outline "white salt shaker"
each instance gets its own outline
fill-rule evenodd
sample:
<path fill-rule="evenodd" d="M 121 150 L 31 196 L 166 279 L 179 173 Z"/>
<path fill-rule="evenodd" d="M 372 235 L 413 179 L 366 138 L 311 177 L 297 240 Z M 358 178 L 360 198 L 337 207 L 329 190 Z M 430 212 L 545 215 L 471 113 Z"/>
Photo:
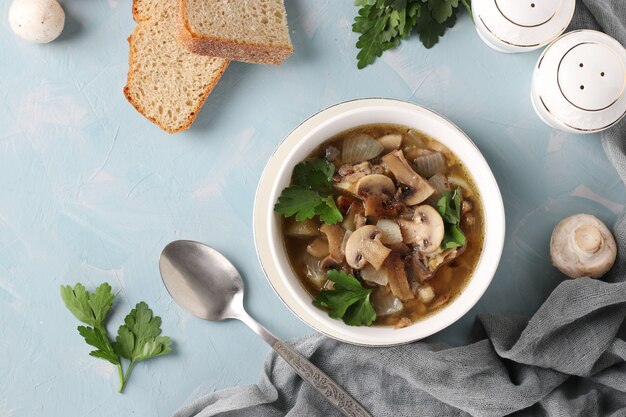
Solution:
<path fill-rule="evenodd" d="M 555 128 L 572 133 L 592 133 L 604 130 L 618 123 L 626 114 L 626 49 L 617 41 L 604 33 L 588 30 L 579 30 L 563 35 L 546 48 L 540 57 L 534 70 L 531 92 L 531 100 L 536 112 L 545 123 Z"/>
<path fill-rule="evenodd" d="M 480 38 L 490 47 L 501 52 L 511 53 L 531 51 L 543 47 L 558 37 L 566 28 L 572 19 L 575 7 L 575 0 L 472 0 L 473 19 Z"/>

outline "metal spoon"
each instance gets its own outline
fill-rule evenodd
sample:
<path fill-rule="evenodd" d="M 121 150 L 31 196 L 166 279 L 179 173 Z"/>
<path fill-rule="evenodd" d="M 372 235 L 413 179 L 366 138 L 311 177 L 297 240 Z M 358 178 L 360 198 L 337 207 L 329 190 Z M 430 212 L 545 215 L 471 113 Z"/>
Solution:
<path fill-rule="evenodd" d="M 167 245 L 161 254 L 159 263 L 162 279 L 169 293 L 177 304 L 199 318 L 211 321 L 217 321 L 227 319 L 237 319 L 243 322 L 260 336 L 307 382 L 323 395 L 346 416 L 355 417 L 372 417 L 363 407 L 330 378 L 305 358 L 278 339 L 249 315 L 245 310 L 243 304 L 244 287 L 240 274 L 236 269 L 224 256 L 214 249 L 204 244 L 192 241 L 178 240 Z"/>

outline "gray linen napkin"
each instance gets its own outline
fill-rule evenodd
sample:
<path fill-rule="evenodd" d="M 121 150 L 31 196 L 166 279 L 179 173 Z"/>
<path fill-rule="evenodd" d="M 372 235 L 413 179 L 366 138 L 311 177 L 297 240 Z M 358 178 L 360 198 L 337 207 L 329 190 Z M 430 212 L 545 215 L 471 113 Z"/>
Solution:
<path fill-rule="evenodd" d="M 352 346 L 316 334 L 295 340 L 292 345 L 338 382 L 375 416 L 502 416 L 506 415 L 563 417 L 626 416 L 626 342 L 616 337 L 626 315 L 626 212 L 619 217 L 614 229 L 620 252 L 615 268 L 601 281 L 589 279 L 568 280 L 561 283 L 532 318 L 484 315 L 477 318 L 472 344 L 460 347 L 422 342 L 384 349 Z M 233 388 L 209 394 L 179 409 L 171 417 L 248 416 L 262 417 L 293 416 L 334 416 L 339 414 L 325 399 L 300 379 L 286 363 L 271 352 L 265 362 L 264 373 L 258 384 Z M 626 45 L 626 0 L 583 0 L 578 2 L 576 16 L 570 28 L 590 28 L 603 30 Z M 626 184 L 626 122 L 603 134 L 603 147 Z"/>

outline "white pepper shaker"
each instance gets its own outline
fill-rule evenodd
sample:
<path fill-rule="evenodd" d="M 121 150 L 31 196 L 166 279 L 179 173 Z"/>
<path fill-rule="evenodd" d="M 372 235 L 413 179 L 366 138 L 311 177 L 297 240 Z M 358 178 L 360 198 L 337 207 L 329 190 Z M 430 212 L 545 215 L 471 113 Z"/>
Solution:
<path fill-rule="evenodd" d="M 534 70 L 531 92 L 531 100 L 536 112 L 543 121 L 550 126 L 570 133 L 594 133 L 607 129 L 620 121 L 626 114 L 626 49 L 617 41 L 604 33 L 590 30 L 578 30 L 563 35 L 546 48 L 540 57 Z"/>
<path fill-rule="evenodd" d="M 480 38 L 490 47 L 501 52 L 512 53 L 532 51 L 548 44 L 562 34 L 572 19 L 575 7 L 575 0 L 472 0 L 472 7 L 474 22 Z"/>

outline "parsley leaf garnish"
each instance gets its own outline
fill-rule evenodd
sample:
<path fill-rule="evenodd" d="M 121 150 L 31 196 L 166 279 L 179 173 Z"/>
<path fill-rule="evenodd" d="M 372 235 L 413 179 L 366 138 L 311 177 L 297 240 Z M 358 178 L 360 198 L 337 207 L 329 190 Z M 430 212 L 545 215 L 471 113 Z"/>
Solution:
<path fill-rule="evenodd" d="M 461 216 L 461 212 L 462 192 L 460 187 L 458 187 L 453 191 L 444 190 L 437 203 L 437 208 L 439 213 L 446 222 L 453 224 L 459 224 Z"/>
<path fill-rule="evenodd" d="M 125 319 L 125 324 L 119 327 L 117 341 L 112 343 L 105 326 L 105 321 L 115 297 L 109 284 L 104 283 L 97 287 L 94 293 L 90 293 L 82 284 L 78 283 L 73 287 L 65 285 L 61 285 L 61 296 L 66 306 L 77 319 L 89 326 L 78 326 L 78 331 L 88 345 L 97 348 L 89 353 L 91 356 L 105 360 L 117 367 L 120 380 L 119 392 L 121 392 L 130 375 L 135 362 L 171 352 L 171 343 L 169 337 L 160 336 L 160 327 L 161 321 L 159 317 L 153 317 L 152 312 L 145 303 L 141 302 Z M 130 365 L 124 374 L 120 357 L 130 359 Z"/>
<path fill-rule="evenodd" d="M 91 326 L 97 327 L 102 325 L 111 306 L 114 298 L 110 284 L 104 283 L 95 289 L 95 293 L 89 293 L 82 284 L 78 283 L 74 288 L 67 286 L 61 286 L 61 296 L 67 307 L 78 320 Z"/>
<path fill-rule="evenodd" d="M 452 16 L 453 12 L 459 5 L 459 0 L 428 0 L 428 8 L 432 16 L 437 23 L 443 23 Z"/>
<path fill-rule="evenodd" d="M 160 336 L 161 332 L 161 319 L 157 316 L 153 316 L 153 312 L 149 308 L 146 303 L 141 302 L 125 317 L 124 324 L 119 327 L 118 332 L 114 345 L 115 352 L 120 356 L 131 361 L 124 376 L 123 383 L 125 383 L 130 375 L 136 362 L 166 354 L 171 352 L 171 341 L 169 337 L 165 336 Z"/>
<path fill-rule="evenodd" d="M 444 238 L 442 242 L 442 248 L 446 249 L 460 247 L 464 246 L 466 241 L 465 236 L 459 227 L 461 216 L 462 192 L 461 188 L 459 186 L 453 191 L 444 190 L 437 203 L 437 208 L 445 223 L 445 229 Z"/>
<path fill-rule="evenodd" d="M 371 0 L 367 1 L 357 1 L 356 5 L 361 7 L 353 23 L 353 31 L 361 34 L 356 45 L 360 50 L 357 56 L 357 67 L 361 69 L 370 64 L 385 51 L 393 48 L 399 45 L 400 41 L 410 35 L 420 11 L 419 0 Z"/>
<path fill-rule="evenodd" d="M 332 178 L 336 167 L 331 163 L 323 159 L 317 159 L 311 162 L 305 162 L 297 164 L 294 168 L 293 173 L 293 179 L 295 184 L 312 189 L 328 189 L 332 188 Z"/>
<path fill-rule="evenodd" d="M 78 283 L 73 288 L 69 286 L 61 286 L 61 295 L 64 302 L 67 307 L 78 320 L 90 326 L 78 326 L 78 331 L 85 340 L 88 345 L 97 348 L 89 353 L 91 356 L 103 359 L 115 365 L 120 365 L 119 359 L 115 353 L 108 337 L 104 326 L 104 322 L 113 302 L 114 295 L 109 284 L 104 283 L 97 287 L 94 293 L 88 292 L 82 284 Z"/>
<path fill-rule="evenodd" d="M 429 13 L 422 13 L 419 18 L 416 26 L 416 30 L 419 34 L 419 37 L 424 46 L 429 49 L 439 42 L 439 38 L 443 36 L 447 28 L 453 27 L 456 22 L 456 14 L 452 14 L 449 18 L 442 23 L 440 23 Z"/>
<path fill-rule="evenodd" d="M 356 326 L 365 325 L 369 326 L 376 320 L 376 313 L 370 301 L 370 296 L 373 290 L 364 288 L 358 280 L 353 276 L 337 270 L 329 270 L 327 274 L 329 280 L 334 283 L 334 290 L 322 290 L 313 302 L 315 306 L 328 309 L 330 317 L 341 319 L 348 325 Z"/>
<path fill-rule="evenodd" d="M 336 167 L 331 163 L 322 159 L 318 159 L 311 162 L 304 162 L 295 166 L 293 172 L 294 185 L 288 187 L 283 190 L 274 207 L 275 211 L 289 217 L 295 216 L 296 221 L 303 221 L 318 216 L 322 222 L 329 224 L 336 224 L 344 219 L 331 194 L 332 188 L 332 179 Z"/>
<path fill-rule="evenodd" d="M 466 240 L 465 236 L 461 230 L 458 225 L 451 225 L 449 223 L 445 229 L 444 236 L 442 243 L 442 248 L 447 249 L 461 247 L 465 245 Z"/>
<path fill-rule="evenodd" d="M 401 40 L 407 38 L 414 32 L 418 33 L 420 39 L 426 48 L 430 48 L 436 44 L 447 28 L 452 27 L 456 22 L 456 14 L 460 1 L 471 15 L 471 10 L 467 0 L 356 0 L 355 4 L 359 9 L 352 27 L 352 31 L 360 34 L 356 46 L 359 50 L 357 57 L 357 67 L 361 69 L 374 62 L 376 58 L 381 56 L 383 52 L 399 45 Z"/>
<path fill-rule="evenodd" d="M 96 328 L 84 326 L 78 326 L 78 330 L 80 334 L 85 340 L 87 344 L 96 348 L 96 350 L 91 351 L 88 355 L 98 358 L 103 359 L 115 365 L 120 365 L 120 361 L 106 333 Z"/>

